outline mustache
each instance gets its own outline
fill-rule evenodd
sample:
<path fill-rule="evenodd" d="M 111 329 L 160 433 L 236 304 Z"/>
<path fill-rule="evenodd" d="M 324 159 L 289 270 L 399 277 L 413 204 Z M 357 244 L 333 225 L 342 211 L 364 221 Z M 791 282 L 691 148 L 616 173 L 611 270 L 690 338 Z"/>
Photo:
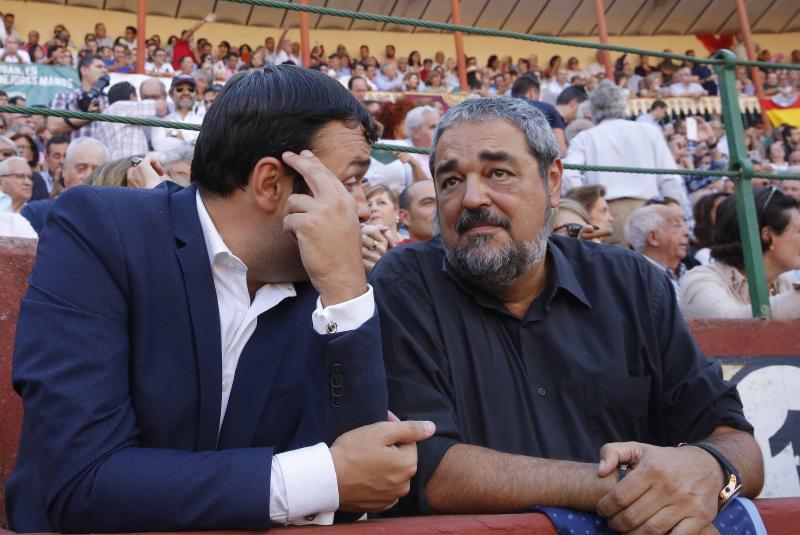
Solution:
<path fill-rule="evenodd" d="M 497 226 L 509 231 L 511 226 L 510 221 L 505 217 L 501 215 L 492 213 L 488 209 L 482 208 L 475 210 L 465 210 L 462 214 L 457 223 L 455 229 L 458 234 L 462 234 L 475 227 L 482 226 Z"/>

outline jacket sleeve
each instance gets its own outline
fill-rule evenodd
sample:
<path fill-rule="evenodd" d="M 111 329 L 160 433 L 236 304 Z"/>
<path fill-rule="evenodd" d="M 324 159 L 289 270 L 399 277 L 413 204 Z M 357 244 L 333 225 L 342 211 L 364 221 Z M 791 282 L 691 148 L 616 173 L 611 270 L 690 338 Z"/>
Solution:
<path fill-rule="evenodd" d="M 63 193 L 54 206 L 40 242 L 28 292 L 22 301 L 15 346 L 13 379 L 15 389 L 23 398 L 25 417 L 23 440 L 29 449 L 25 452 L 31 476 L 25 484 L 39 488 L 26 494 L 42 500 L 47 519 L 56 532 L 174 531 L 181 530 L 262 530 L 269 527 L 269 485 L 272 455 L 271 447 L 195 452 L 140 447 L 139 430 L 129 391 L 129 302 L 131 298 L 126 268 L 128 258 L 111 209 L 99 201 L 97 192 L 82 186 Z"/>

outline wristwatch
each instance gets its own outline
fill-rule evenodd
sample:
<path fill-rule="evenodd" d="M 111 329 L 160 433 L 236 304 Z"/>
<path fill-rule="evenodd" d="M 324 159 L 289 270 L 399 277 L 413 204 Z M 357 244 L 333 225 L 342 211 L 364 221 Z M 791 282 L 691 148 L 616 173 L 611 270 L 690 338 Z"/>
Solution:
<path fill-rule="evenodd" d="M 693 446 L 701 449 L 712 455 L 722 468 L 727 482 L 724 487 L 720 490 L 718 497 L 718 510 L 720 510 L 731 500 L 738 496 L 743 483 L 742 479 L 738 471 L 732 463 L 718 450 L 704 443 L 699 442 L 697 443 L 683 443 L 678 446 Z"/>

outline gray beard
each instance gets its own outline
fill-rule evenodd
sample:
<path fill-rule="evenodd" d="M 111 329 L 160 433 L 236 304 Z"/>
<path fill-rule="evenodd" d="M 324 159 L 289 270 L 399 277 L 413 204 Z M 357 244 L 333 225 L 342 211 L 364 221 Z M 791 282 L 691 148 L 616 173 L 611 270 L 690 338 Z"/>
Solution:
<path fill-rule="evenodd" d="M 509 284 L 544 261 L 546 256 L 547 244 L 550 233 L 550 222 L 553 210 L 548 207 L 544 224 L 538 235 L 530 242 L 509 241 L 497 250 L 485 246 L 493 237 L 485 235 L 477 235 L 471 238 L 467 245 L 452 248 L 445 247 L 445 254 L 448 265 L 459 278 L 485 291 L 490 292 Z"/>

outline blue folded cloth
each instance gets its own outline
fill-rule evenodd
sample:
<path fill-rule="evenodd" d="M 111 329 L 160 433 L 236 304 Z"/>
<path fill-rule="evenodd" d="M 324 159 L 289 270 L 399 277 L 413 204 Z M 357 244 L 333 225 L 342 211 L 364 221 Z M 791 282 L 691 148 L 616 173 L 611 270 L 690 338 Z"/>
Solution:
<path fill-rule="evenodd" d="M 745 498 L 739 497 L 728 502 L 718 514 L 713 523 L 721 535 L 767 535 L 766 529 L 756 507 L 753 502 Z M 532 511 L 544 513 L 554 525 L 559 535 L 615 535 L 619 533 L 608 527 L 606 520 L 595 514 L 554 507 L 534 507 Z"/>

